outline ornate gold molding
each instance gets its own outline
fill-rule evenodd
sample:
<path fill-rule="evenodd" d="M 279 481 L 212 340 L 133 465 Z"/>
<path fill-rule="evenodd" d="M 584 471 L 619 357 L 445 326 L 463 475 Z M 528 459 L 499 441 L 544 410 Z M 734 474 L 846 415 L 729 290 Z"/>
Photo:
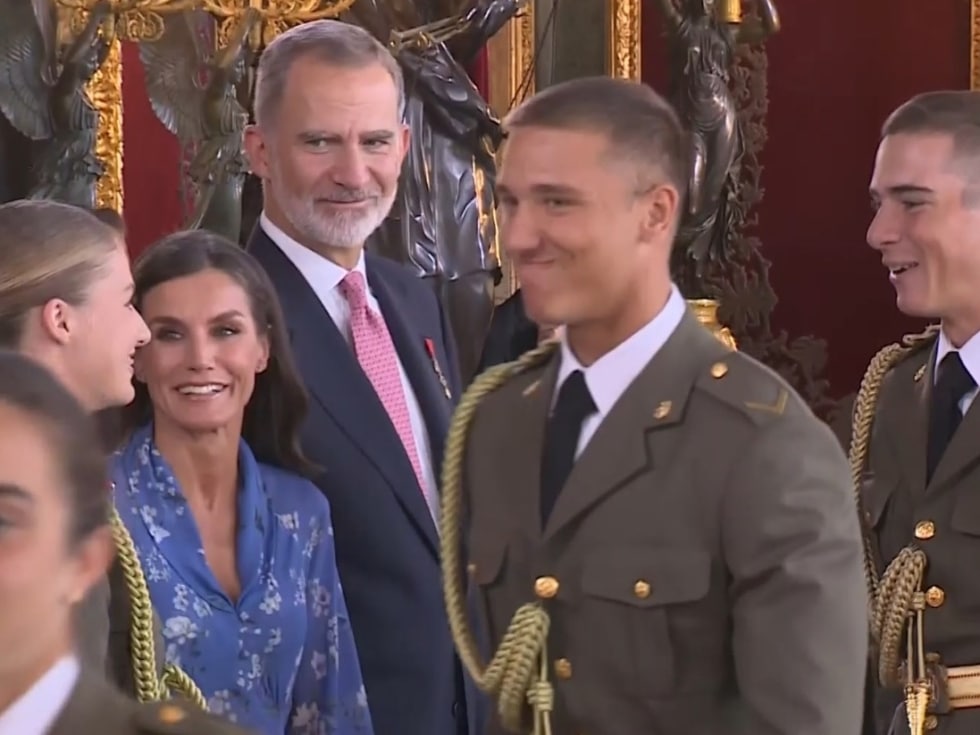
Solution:
<path fill-rule="evenodd" d="M 970 15 L 970 88 L 974 90 L 980 90 L 980 0 L 971 0 Z"/>
<path fill-rule="evenodd" d="M 97 206 L 122 212 L 124 198 L 123 177 L 123 159 L 122 58 L 121 43 L 117 36 L 112 42 L 108 56 L 87 87 L 88 94 L 99 115 L 95 153 L 105 168 L 97 186 Z"/>
<path fill-rule="evenodd" d="M 641 80 L 641 0 L 607 0 L 607 47 L 608 51 L 607 72 L 611 77 Z"/>

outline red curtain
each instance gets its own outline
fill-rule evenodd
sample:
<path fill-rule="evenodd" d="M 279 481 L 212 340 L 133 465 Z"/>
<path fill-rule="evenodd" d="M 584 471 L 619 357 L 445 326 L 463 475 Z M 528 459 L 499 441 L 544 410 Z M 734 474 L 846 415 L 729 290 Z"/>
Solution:
<path fill-rule="evenodd" d="M 145 90 L 145 78 L 137 46 L 131 43 L 123 43 L 123 74 L 124 204 L 124 217 L 131 254 L 135 256 L 153 241 L 172 232 L 181 222 L 181 207 L 179 195 L 179 146 L 176 139 L 157 119 L 149 103 Z"/>
<path fill-rule="evenodd" d="M 467 70 L 470 77 L 484 99 L 488 99 L 489 93 L 489 76 L 488 53 L 485 46 L 478 54 Z"/>
<path fill-rule="evenodd" d="M 922 326 L 897 314 L 893 292 L 877 255 L 864 242 L 871 215 L 867 190 L 880 128 L 889 112 L 908 98 L 923 91 L 969 86 L 969 9 L 967 1 L 931 3 L 926 17 L 921 4 L 878 0 L 843 5 L 814 0 L 779 2 L 783 31 L 768 41 L 768 140 L 764 148 L 762 183 L 766 193 L 757 211 L 764 254 L 773 264 L 769 277 L 780 300 L 773 317 L 777 326 L 794 335 L 812 335 L 828 340 L 829 363 L 827 371 L 832 395 L 842 396 L 855 391 L 870 357 L 882 346 Z M 643 77 L 661 91 L 667 78 L 659 14 L 644 13 Z"/>

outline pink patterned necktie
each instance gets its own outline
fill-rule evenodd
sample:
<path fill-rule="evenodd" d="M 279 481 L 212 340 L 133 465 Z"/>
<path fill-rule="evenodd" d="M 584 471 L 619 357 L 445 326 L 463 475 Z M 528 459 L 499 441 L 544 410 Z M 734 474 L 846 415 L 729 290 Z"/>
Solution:
<path fill-rule="evenodd" d="M 360 272 L 350 271 L 340 284 L 341 291 L 349 305 L 351 316 L 350 324 L 355 352 L 360 365 L 373 386 L 402 442 L 424 496 L 426 492 L 418 450 L 412 430 L 409 409 L 399 370 L 398 356 L 389 332 L 381 316 L 368 307 L 365 279 Z"/>

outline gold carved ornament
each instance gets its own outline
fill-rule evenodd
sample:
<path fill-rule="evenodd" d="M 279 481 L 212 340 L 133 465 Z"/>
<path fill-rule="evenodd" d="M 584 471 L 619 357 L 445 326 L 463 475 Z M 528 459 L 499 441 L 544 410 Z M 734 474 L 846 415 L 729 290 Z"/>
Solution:
<path fill-rule="evenodd" d="M 351 7 L 356 0 L 117 0 L 112 3 L 112 21 L 101 31 L 110 36 L 110 49 L 105 61 L 85 88 L 99 116 L 96 144 L 96 155 L 105 168 L 97 186 L 96 205 L 122 212 L 124 198 L 123 175 L 122 42 L 158 41 L 164 32 L 164 15 L 198 9 L 207 11 L 218 20 L 218 41 L 222 45 L 249 8 L 258 10 L 262 18 L 252 31 L 249 39 L 250 47 L 256 51 L 269 43 L 275 36 L 294 25 L 320 19 L 337 17 Z M 62 28 L 76 35 L 84 27 L 90 12 L 98 0 L 57 0 Z"/>
<path fill-rule="evenodd" d="M 970 89 L 975 90 L 980 90 L 980 0 L 971 0 L 970 13 Z"/>

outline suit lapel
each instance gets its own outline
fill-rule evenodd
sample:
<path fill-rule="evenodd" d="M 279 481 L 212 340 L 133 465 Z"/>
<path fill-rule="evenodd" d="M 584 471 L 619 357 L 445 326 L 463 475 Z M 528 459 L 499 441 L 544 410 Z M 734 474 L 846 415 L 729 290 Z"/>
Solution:
<path fill-rule="evenodd" d="M 686 314 L 666 343 L 635 379 L 602 422 L 573 468 L 566 485 L 559 496 L 544 533 L 545 539 L 552 537 L 602 498 L 642 472 L 648 471 L 669 460 L 674 434 L 670 429 L 681 422 L 693 387 L 703 365 L 710 360 L 727 354 L 727 349 L 713 336 L 699 325 L 690 312 Z"/>
<path fill-rule="evenodd" d="M 926 488 L 926 473 L 929 411 L 934 375 L 935 348 L 933 348 L 927 363 L 916 369 L 911 379 L 912 400 L 907 403 L 903 403 L 899 409 L 901 413 L 892 421 L 887 421 L 887 425 L 899 435 L 896 444 L 898 465 L 902 468 L 910 487 L 916 492 L 920 492 Z"/>
<path fill-rule="evenodd" d="M 289 327 L 292 345 L 299 368 L 314 399 L 383 477 L 434 553 L 438 552 L 438 539 L 435 526 L 417 483 L 408 479 L 414 478 L 414 470 L 381 402 L 346 341 L 301 273 L 257 226 L 249 250 L 263 265 L 276 287 Z"/>

